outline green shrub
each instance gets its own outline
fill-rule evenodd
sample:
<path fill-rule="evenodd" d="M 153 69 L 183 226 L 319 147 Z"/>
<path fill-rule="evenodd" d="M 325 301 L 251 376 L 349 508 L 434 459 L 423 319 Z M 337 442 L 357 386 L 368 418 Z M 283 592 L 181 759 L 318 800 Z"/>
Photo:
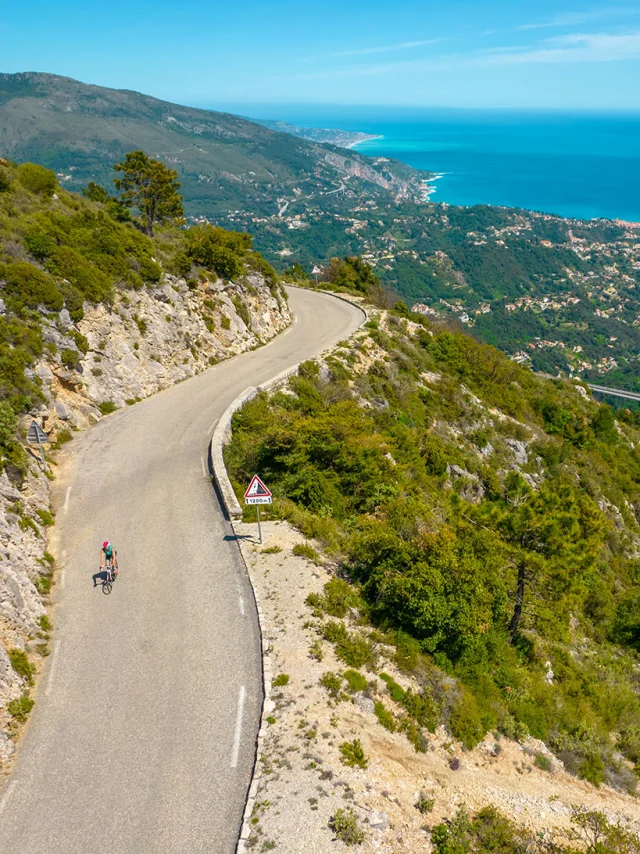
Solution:
<path fill-rule="evenodd" d="M 29 660 L 25 652 L 17 648 L 13 648 L 8 651 L 8 656 L 12 667 L 17 674 L 22 678 L 26 680 L 29 685 L 33 684 L 33 675 L 35 672 L 35 666 Z"/>
<path fill-rule="evenodd" d="M 29 251 L 38 261 L 42 261 L 51 256 L 54 252 L 57 246 L 56 240 L 51 235 L 41 232 L 36 232 L 25 235 L 25 242 Z"/>
<path fill-rule="evenodd" d="M 77 370 L 79 363 L 79 357 L 76 350 L 65 348 L 60 353 L 61 362 L 64 367 L 71 370 Z"/>
<path fill-rule="evenodd" d="M 232 301 L 238 316 L 243 322 L 248 329 L 251 329 L 251 317 L 247 306 L 243 300 L 238 296 L 232 296 Z"/>
<path fill-rule="evenodd" d="M 45 613 L 38 618 L 38 624 L 43 631 L 46 632 L 50 631 L 52 629 L 52 625 L 49 617 Z"/>
<path fill-rule="evenodd" d="M 365 841 L 366 836 L 359 824 L 356 815 L 352 808 L 339 808 L 329 822 L 329 826 L 337 838 L 343 842 L 346 846 L 359 845 Z"/>
<path fill-rule="evenodd" d="M 89 343 L 87 338 L 77 330 L 72 330 L 71 335 L 79 351 L 85 356 L 89 349 Z"/>
<path fill-rule="evenodd" d="M 579 777 L 586 780 L 594 785 L 599 787 L 604 781 L 605 777 L 605 768 L 604 763 L 600 755 L 594 752 L 586 756 L 579 765 L 578 772 Z"/>
<path fill-rule="evenodd" d="M 339 699 L 341 694 L 342 684 L 343 680 L 340 675 L 327 670 L 320 678 L 318 683 L 325 688 L 333 699 Z"/>
<path fill-rule="evenodd" d="M 223 314 L 221 317 L 221 324 L 222 328 L 226 330 L 230 330 L 231 324 L 230 318 L 227 316 Z"/>
<path fill-rule="evenodd" d="M 25 188 L 31 192 L 46 196 L 52 196 L 56 189 L 57 185 L 57 180 L 54 172 L 40 165 L 29 163 L 23 163 L 18 167 L 17 174 L 18 180 Z"/>
<path fill-rule="evenodd" d="M 487 731 L 482 719 L 476 699 L 469 691 L 464 690 L 461 696 L 453 708 L 449 724 L 452 735 L 468 749 L 473 749 L 484 737 Z"/>
<path fill-rule="evenodd" d="M 276 677 L 275 677 L 272 683 L 272 687 L 280 687 L 284 686 L 288 684 L 290 680 L 290 676 L 287 674 L 280 674 Z"/>
<path fill-rule="evenodd" d="M 144 281 L 153 282 L 159 282 L 162 274 L 162 269 L 159 264 L 155 262 L 149 257 L 145 256 L 140 261 L 140 265 L 139 274 Z"/>
<path fill-rule="evenodd" d="M 349 690 L 353 693 L 367 691 L 368 685 L 366 678 L 356 670 L 349 669 L 343 672 L 343 677 L 347 683 Z"/>
<path fill-rule="evenodd" d="M 402 733 L 403 731 L 412 745 L 417 752 L 426 753 L 428 749 L 428 741 L 418 724 L 408 715 L 401 719 L 398 728 Z"/>
<path fill-rule="evenodd" d="M 51 589 L 52 583 L 52 578 L 48 575 L 40 575 L 35 578 L 34 583 L 35 587 L 41 595 L 45 596 L 49 595 Z"/>
<path fill-rule="evenodd" d="M 365 755 L 360 740 L 355 738 L 352 742 L 343 742 L 339 747 L 341 755 L 340 761 L 345 765 L 352 767 L 358 767 L 364 769 L 368 768 L 368 760 Z"/>
<path fill-rule="evenodd" d="M 428 689 L 425 687 L 421 693 L 415 693 L 410 689 L 404 692 L 401 702 L 402 705 L 407 712 L 420 726 L 424 726 L 432 732 L 434 732 L 439 720 L 439 710 Z"/>
<path fill-rule="evenodd" d="M 322 646 L 321 640 L 315 640 L 311 645 L 309 649 L 309 655 L 313 658 L 319 662 L 323 660 L 324 656 L 324 652 Z"/>
<path fill-rule="evenodd" d="M 137 326 L 140 333 L 140 335 L 144 336 L 148 329 L 148 325 L 145 319 L 140 317 L 136 314 L 134 314 L 133 319 Z"/>
<path fill-rule="evenodd" d="M 353 608 L 362 607 L 362 601 L 358 593 L 352 586 L 342 579 L 338 578 L 334 578 L 325 584 L 324 591 L 321 602 L 321 606 L 325 613 L 331 616 L 341 618 L 345 617 L 348 611 Z"/>
<path fill-rule="evenodd" d="M 396 682 L 395 682 L 391 676 L 385 673 L 380 673 L 379 677 L 386 683 L 388 691 L 394 701 L 400 703 L 404 700 L 406 693 L 404 689 Z"/>
<path fill-rule="evenodd" d="M 282 548 L 280 546 L 275 545 L 261 549 L 261 554 L 277 554 L 282 552 Z"/>
<path fill-rule="evenodd" d="M 435 799 L 429 796 L 425 793 L 421 791 L 415 804 L 416 809 L 422 814 L 428 813 L 432 811 L 435 805 Z"/>
<path fill-rule="evenodd" d="M 374 703 L 374 712 L 379 722 L 383 727 L 391 732 L 394 732 L 396 728 L 395 720 L 393 716 L 386 708 L 383 703 L 378 701 Z"/>
<path fill-rule="evenodd" d="M 23 305 L 33 309 L 43 304 L 47 309 L 58 311 L 63 308 L 64 300 L 53 279 L 49 274 L 24 261 L 16 261 L 7 265 L 0 264 L 0 278 L 6 282 L 5 293 L 18 305 Z"/>
<path fill-rule="evenodd" d="M 11 180 L 9 175 L 7 171 L 2 167 L 0 167 L 0 193 L 8 192 L 11 188 Z"/>
<path fill-rule="evenodd" d="M 552 767 L 549 757 L 542 753 L 536 752 L 534 759 L 534 765 L 538 768 L 542 770 L 547 772 L 551 771 Z"/>
<path fill-rule="evenodd" d="M 377 659 L 372 643 L 364 636 L 349 633 L 341 622 L 329 621 L 323 625 L 322 630 L 324 637 L 335 645 L 335 652 L 338 658 L 351 667 L 358 668 L 365 666 L 374 667 Z"/>
<path fill-rule="evenodd" d="M 7 710 L 13 719 L 19 722 L 25 722 L 35 702 L 26 694 L 18 698 L 11 700 L 7 705 Z"/>
<path fill-rule="evenodd" d="M 242 275 L 244 271 L 243 259 L 251 245 L 251 236 L 236 232 L 226 231 L 220 228 L 208 225 L 202 225 L 188 229 L 185 234 L 187 254 L 193 262 L 213 271 L 223 279 L 235 279 Z"/>
<path fill-rule="evenodd" d="M 9 449 L 14 440 L 18 421 L 17 416 L 10 402 L 3 399 L 0 403 L 0 448 Z"/>
<path fill-rule="evenodd" d="M 39 518 L 42 525 L 46 527 L 54 525 L 55 520 L 52 514 L 49 510 L 43 509 L 37 509 L 36 512 Z"/>
<path fill-rule="evenodd" d="M 79 322 L 84 316 L 84 296 L 76 287 L 69 282 L 64 281 L 60 283 L 59 289 L 64 298 L 64 304 L 69 312 L 71 319 L 75 322 Z M 76 339 L 76 344 L 82 352 L 85 352 L 80 345 Z M 76 333 L 79 339 L 84 337 L 80 333 Z"/>
<path fill-rule="evenodd" d="M 89 302 L 95 303 L 113 299 L 113 285 L 108 275 L 101 269 L 86 258 L 77 250 L 69 246 L 59 246 L 46 263 L 47 270 L 57 276 L 66 280 L 84 296 Z"/>
<path fill-rule="evenodd" d="M 317 552 L 313 547 L 306 543 L 299 543 L 294 546 L 292 552 L 294 556 L 303 557 L 317 564 L 320 562 L 319 556 Z"/>

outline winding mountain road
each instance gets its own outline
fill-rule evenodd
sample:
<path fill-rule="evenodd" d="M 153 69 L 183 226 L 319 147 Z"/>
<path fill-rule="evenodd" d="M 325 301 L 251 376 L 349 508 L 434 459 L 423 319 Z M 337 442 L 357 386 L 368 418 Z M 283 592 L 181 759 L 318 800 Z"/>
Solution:
<path fill-rule="evenodd" d="M 230 854 L 234 849 L 252 769 L 262 695 L 258 626 L 250 586 L 231 529 L 222 514 L 207 471 L 207 448 L 214 426 L 228 404 L 246 387 L 258 384 L 348 336 L 363 321 L 361 311 L 328 295 L 293 289 L 288 292 L 296 323 L 266 347 L 237 357 L 99 422 L 70 445 L 54 488 L 59 579 L 52 651 L 37 689 L 36 703 L 12 774 L 0 790 L 0 853 L 7 854 Z M 91 585 L 103 538 L 116 543 L 121 573 L 109 597 Z"/>

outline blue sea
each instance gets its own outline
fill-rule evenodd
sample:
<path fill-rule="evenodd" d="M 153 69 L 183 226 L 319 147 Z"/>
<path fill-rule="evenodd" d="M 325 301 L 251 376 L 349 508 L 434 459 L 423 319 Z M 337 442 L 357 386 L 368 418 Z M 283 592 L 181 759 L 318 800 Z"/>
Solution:
<path fill-rule="evenodd" d="M 640 114 L 591 114 L 577 113 L 425 109 L 323 108 L 264 105 L 254 107 L 252 113 L 246 104 L 239 112 L 258 118 L 274 118 L 305 126 L 330 127 L 361 131 L 383 137 L 357 145 L 357 150 L 364 154 L 396 158 L 416 168 L 438 174 L 432 200 L 464 205 L 485 204 L 513 206 L 586 219 L 601 217 L 640 221 Z"/>

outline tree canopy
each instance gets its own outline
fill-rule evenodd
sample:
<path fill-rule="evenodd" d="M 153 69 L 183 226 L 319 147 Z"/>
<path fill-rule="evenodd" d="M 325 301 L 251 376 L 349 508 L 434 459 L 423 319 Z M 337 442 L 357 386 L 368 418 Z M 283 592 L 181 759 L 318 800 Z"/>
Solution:
<path fill-rule="evenodd" d="M 126 154 L 124 161 L 114 164 L 114 170 L 123 176 L 113 180 L 116 188 L 120 193 L 120 199 L 127 207 L 137 209 L 139 213 L 141 227 L 148 236 L 152 236 L 154 224 L 180 220 L 184 217 L 182 198 L 178 192 L 181 185 L 176 171 L 169 168 L 159 161 L 148 157 L 144 151 L 136 150 Z"/>

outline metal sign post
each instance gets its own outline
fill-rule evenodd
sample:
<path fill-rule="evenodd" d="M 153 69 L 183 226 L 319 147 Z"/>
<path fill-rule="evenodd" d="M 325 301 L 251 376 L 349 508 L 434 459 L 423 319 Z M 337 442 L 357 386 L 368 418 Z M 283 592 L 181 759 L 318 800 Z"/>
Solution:
<path fill-rule="evenodd" d="M 260 512 L 259 508 L 261 504 L 272 504 L 272 494 L 256 474 L 252 479 L 245 493 L 245 503 L 248 505 L 256 505 L 259 540 L 260 545 L 263 542 L 261 528 Z"/>
<path fill-rule="evenodd" d="M 49 437 L 42 429 L 35 420 L 32 420 L 31 424 L 27 433 L 27 441 L 31 444 L 39 446 L 44 472 L 48 471 L 43 447 L 43 443 L 49 442 Z"/>
<path fill-rule="evenodd" d="M 312 270 L 312 274 L 315 275 L 316 286 L 318 286 L 318 275 L 321 271 L 321 269 L 316 265 L 314 265 Z"/>

